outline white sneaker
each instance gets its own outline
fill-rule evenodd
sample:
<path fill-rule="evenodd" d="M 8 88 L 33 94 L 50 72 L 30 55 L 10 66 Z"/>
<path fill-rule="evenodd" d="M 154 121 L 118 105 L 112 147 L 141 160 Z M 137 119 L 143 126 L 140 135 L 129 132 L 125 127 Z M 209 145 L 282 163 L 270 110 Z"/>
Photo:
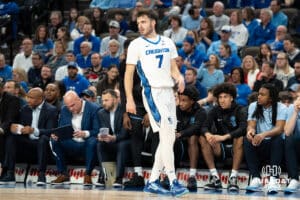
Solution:
<path fill-rule="evenodd" d="M 293 193 L 297 191 L 299 187 L 299 181 L 294 179 L 292 179 L 289 183 L 289 185 L 285 188 L 284 193 L 289 194 Z"/>
<path fill-rule="evenodd" d="M 267 193 L 270 194 L 274 194 L 278 193 L 278 192 L 281 188 L 279 182 L 280 181 L 276 178 L 277 179 L 271 179 L 270 177 L 270 180 L 267 186 Z"/>
<path fill-rule="evenodd" d="M 246 191 L 249 192 L 253 192 L 262 191 L 262 184 L 260 178 L 256 177 L 254 177 L 251 181 L 249 185 L 249 186 L 246 187 Z"/>

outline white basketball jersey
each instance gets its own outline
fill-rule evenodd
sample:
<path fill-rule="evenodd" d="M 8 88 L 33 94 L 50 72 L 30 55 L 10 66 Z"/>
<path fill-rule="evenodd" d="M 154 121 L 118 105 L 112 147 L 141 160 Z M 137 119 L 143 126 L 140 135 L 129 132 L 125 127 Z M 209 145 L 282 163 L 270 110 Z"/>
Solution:
<path fill-rule="evenodd" d="M 139 37 L 131 42 L 128 48 L 128 51 L 126 63 L 136 65 L 138 72 L 142 82 L 143 86 L 160 87 L 174 87 L 174 82 L 171 76 L 171 60 L 178 56 L 176 48 L 174 42 L 170 39 L 166 37 L 158 35 L 154 41 L 143 37 Z"/>

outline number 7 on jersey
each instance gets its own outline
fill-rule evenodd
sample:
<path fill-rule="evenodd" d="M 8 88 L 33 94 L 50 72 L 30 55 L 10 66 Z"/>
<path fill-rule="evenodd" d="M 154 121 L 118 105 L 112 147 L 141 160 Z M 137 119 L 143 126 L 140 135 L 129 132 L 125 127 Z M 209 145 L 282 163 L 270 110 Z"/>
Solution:
<path fill-rule="evenodd" d="M 156 55 L 156 59 L 159 59 L 158 68 L 161 68 L 162 63 L 163 59 L 163 54 L 159 54 L 161 55 Z"/>

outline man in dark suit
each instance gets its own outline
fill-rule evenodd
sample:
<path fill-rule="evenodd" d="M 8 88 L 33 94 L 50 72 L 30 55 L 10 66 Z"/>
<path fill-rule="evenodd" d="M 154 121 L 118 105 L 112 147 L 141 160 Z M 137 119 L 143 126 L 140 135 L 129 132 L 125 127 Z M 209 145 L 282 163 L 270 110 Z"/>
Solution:
<path fill-rule="evenodd" d="M 0 184 L 4 184 L 15 183 L 14 171 L 17 154 L 20 155 L 28 156 L 28 159 L 36 158 L 36 154 L 38 159 L 39 174 L 38 178 L 37 185 L 45 185 L 46 181 L 45 174 L 47 162 L 47 158 L 49 147 L 49 131 L 57 126 L 57 119 L 58 113 L 56 107 L 53 106 L 45 102 L 44 99 L 43 92 L 41 88 L 32 88 L 27 95 L 27 99 L 28 105 L 21 108 L 19 120 L 11 124 L 10 128 L 11 134 L 7 137 L 5 149 L 6 151 L 5 156 L 5 160 L 4 164 L 7 169 L 6 177 L 5 175 L 0 181 Z"/>
<path fill-rule="evenodd" d="M 83 100 L 79 98 L 75 91 L 68 91 L 64 96 L 64 105 L 61 110 L 59 121 L 59 127 L 70 125 L 73 127 L 72 138 L 68 139 L 60 139 L 57 135 L 53 134 L 51 136 L 51 142 L 52 150 L 56 160 L 57 169 L 60 174 L 51 184 L 70 184 L 70 178 L 67 172 L 67 168 L 65 164 L 65 155 L 76 157 L 81 156 L 85 156 L 85 166 L 86 168 L 84 180 L 84 185 L 92 185 L 91 174 L 95 163 L 96 147 L 97 141 L 96 136 L 99 131 L 99 121 L 97 113 L 98 111 L 98 106 L 93 103 Z"/>
<path fill-rule="evenodd" d="M 16 121 L 19 115 L 20 106 L 20 102 L 18 98 L 8 93 L 3 91 L 4 84 L 0 83 L 0 134 L 0 176 L 2 173 L 2 165 L 4 161 L 4 156 L 5 152 L 4 149 L 5 139 L 9 133 L 10 131 L 10 126 L 12 122 Z"/>
<path fill-rule="evenodd" d="M 97 153 L 100 167 L 100 171 L 98 183 L 96 185 L 103 187 L 105 186 L 104 175 L 102 165 L 102 161 L 110 159 L 116 160 L 117 168 L 116 179 L 113 185 L 115 187 L 122 187 L 122 180 L 124 173 L 125 167 L 125 163 L 128 156 L 128 152 L 130 151 L 130 144 L 129 135 L 123 127 L 123 116 L 124 112 L 121 107 L 118 101 L 118 96 L 115 90 L 107 89 L 102 94 L 102 104 L 103 108 L 98 113 L 99 118 L 101 126 L 100 127 L 100 132 L 98 136 L 99 141 L 97 147 Z M 109 128 L 108 134 L 101 134 L 101 129 L 105 128 Z"/>

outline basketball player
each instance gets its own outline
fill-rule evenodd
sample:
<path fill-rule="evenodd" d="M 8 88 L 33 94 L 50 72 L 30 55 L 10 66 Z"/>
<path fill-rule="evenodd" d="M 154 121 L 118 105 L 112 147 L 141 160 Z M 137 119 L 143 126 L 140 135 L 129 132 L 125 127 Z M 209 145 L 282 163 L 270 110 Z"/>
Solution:
<path fill-rule="evenodd" d="M 178 196 L 188 193 L 188 190 L 179 183 L 176 177 L 174 163 L 174 157 L 173 146 L 175 139 L 175 132 L 177 120 L 176 117 L 176 109 L 174 93 L 173 94 L 174 80 L 176 82 L 179 92 L 183 92 L 184 88 L 184 80 L 177 67 L 175 59 L 178 55 L 175 45 L 169 38 L 158 35 L 155 29 L 158 17 L 152 10 L 140 10 L 137 15 L 138 30 L 142 36 L 132 41 L 128 48 L 125 77 L 126 107 L 126 112 L 133 114 L 137 114 L 132 92 L 134 71 L 136 66 L 143 86 L 143 101 L 146 109 L 149 115 L 151 126 L 154 132 L 159 132 L 160 141 L 156 151 L 155 158 L 150 178 L 143 191 L 153 193 Z M 170 180 L 170 191 L 161 187 L 158 180 L 160 173 L 164 168 Z"/>

